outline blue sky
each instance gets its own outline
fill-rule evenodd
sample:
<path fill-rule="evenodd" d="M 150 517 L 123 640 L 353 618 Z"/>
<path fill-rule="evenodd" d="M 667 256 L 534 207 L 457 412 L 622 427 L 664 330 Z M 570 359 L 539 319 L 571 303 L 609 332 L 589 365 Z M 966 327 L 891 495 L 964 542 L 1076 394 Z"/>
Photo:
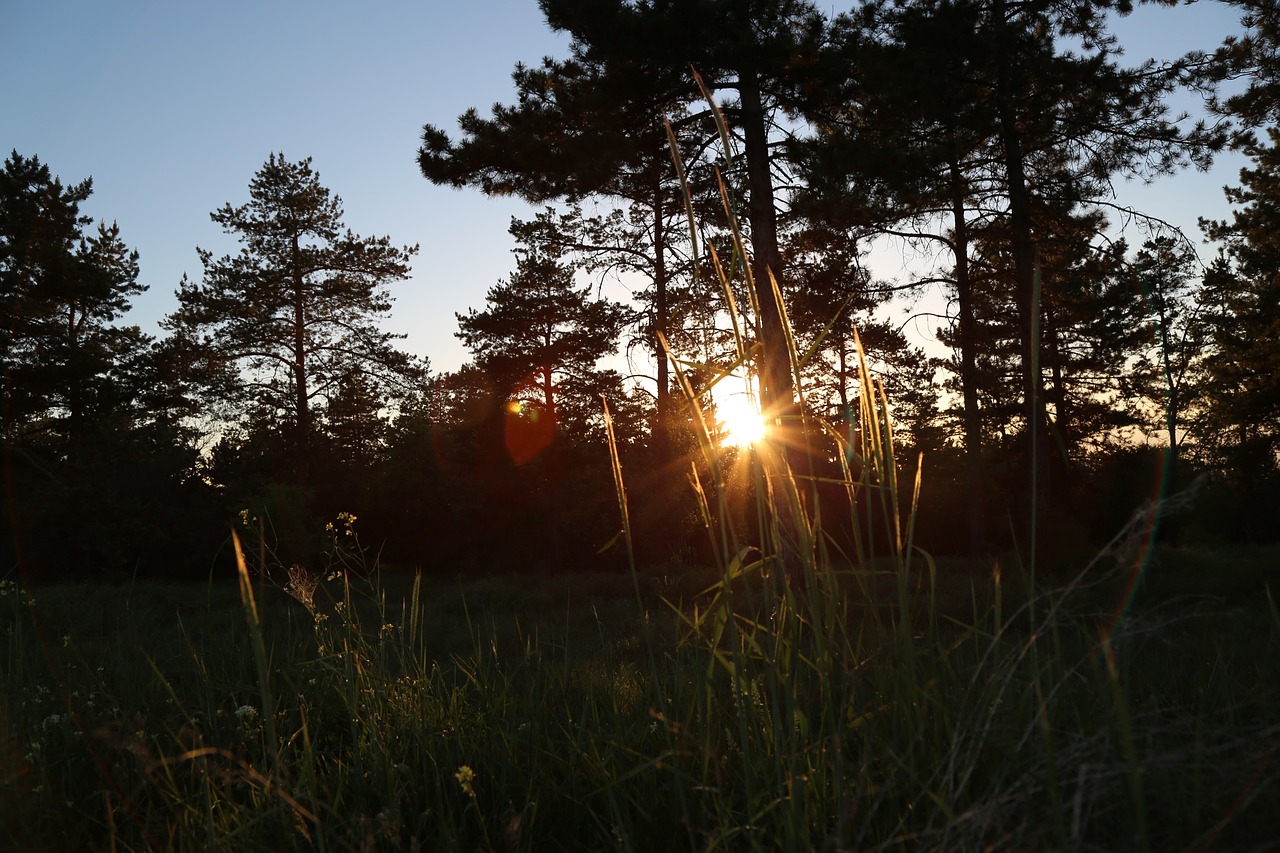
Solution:
<path fill-rule="evenodd" d="M 421 244 L 411 281 L 395 285 L 394 331 L 410 333 L 405 346 L 449 370 L 464 361 L 467 353 L 454 338 L 455 312 L 482 305 L 486 289 L 512 269 L 507 222 L 530 209 L 516 202 L 433 186 L 420 176 L 415 158 L 423 123 L 452 127 L 464 109 L 510 99 L 513 63 L 564 53 L 565 40 L 548 31 L 533 0 L 423 0 L 415 3 L 235 1 L 213 3 L 58 0 L 0 0 L 0 148 L 38 156 L 67 182 L 93 176 L 94 192 L 85 212 L 119 222 L 124 241 L 138 250 L 147 294 L 135 300 L 133 320 L 154 333 L 156 320 L 177 308 L 173 293 L 183 273 L 200 277 L 196 245 L 222 253 L 236 250 L 208 215 L 223 204 L 247 201 L 249 180 L 274 150 L 295 161 L 310 155 L 323 183 L 344 200 L 347 224 L 360 235 L 387 235 L 397 244 Z"/>
<path fill-rule="evenodd" d="M 41 157 L 64 181 L 95 180 L 86 214 L 119 222 L 123 239 L 139 253 L 146 294 L 136 299 L 131 320 L 154 334 L 157 320 L 177 307 L 173 292 L 182 275 L 201 276 L 196 245 L 221 254 L 236 249 L 208 216 L 226 202 L 243 203 L 250 178 L 274 150 L 295 161 L 311 155 L 323 183 L 344 199 L 347 224 L 359 235 L 388 235 L 396 244 L 421 244 L 411 281 L 396 285 L 392 330 L 409 334 L 405 348 L 431 358 L 435 369 L 455 369 L 468 357 L 454 336 L 455 313 L 482 306 L 487 289 L 512 269 L 508 220 L 531 210 L 518 202 L 433 186 L 420 176 L 414 159 L 422 125 L 427 122 L 454 130 L 460 112 L 512 100 L 511 70 L 516 62 L 536 63 L 543 55 L 564 56 L 567 40 L 547 30 L 534 0 L 419 0 L 415 2 L 290 2 L 286 0 L 226 0 L 216 3 L 127 0 L 0 0 L 0 149 Z M 1188 7 L 1143 10 L 1117 27 L 1133 63 L 1148 56 L 1171 58 L 1194 46 L 1210 50 L 1236 25 L 1238 14 L 1213 1 Z M 1235 180 L 1239 162 L 1226 162 L 1209 175 L 1183 174 L 1148 187 L 1119 186 L 1122 197 L 1193 230 L 1197 214 L 1227 215 L 1220 187 Z M 890 262 L 882 274 L 898 274 Z"/>

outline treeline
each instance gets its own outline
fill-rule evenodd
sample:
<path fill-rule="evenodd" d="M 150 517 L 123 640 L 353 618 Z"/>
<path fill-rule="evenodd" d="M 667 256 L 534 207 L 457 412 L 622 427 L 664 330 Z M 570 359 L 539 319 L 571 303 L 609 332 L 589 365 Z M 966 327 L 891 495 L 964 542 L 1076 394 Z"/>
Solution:
<path fill-rule="evenodd" d="M 309 164 L 273 154 L 249 183 L 249 201 L 211 214 L 240 247 L 222 258 L 201 249 L 201 280 L 183 280 L 160 339 L 124 324 L 130 300 L 144 289 L 119 228 L 80 215 L 92 184 L 64 185 L 39 158 L 13 152 L 0 175 L 0 283 L 7 566 L 48 579 L 128 571 L 206 573 L 237 523 L 259 527 L 283 564 L 320 562 L 338 513 L 355 514 L 361 536 L 388 564 L 452 570 L 561 568 L 622 559 L 610 543 L 619 529 L 601 400 L 611 408 L 643 560 L 698 554 L 706 543 L 689 479 L 699 479 L 688 392 L 713 414 L 717 379 L 747 340 L 751 379 L 776 436 L 799 448 L 803 421 L 856 431 L 857 341 L 864 347 L 893 407 L 903 464 L 926 457 L 919 538 L 937 553 L 981 553 L 1010 547 L 1035 522 L 1043 548 L 1060 556 L 1109 537 L 1141 501 L 1210 473 L 1197 513 L 1166 536 L 1254 541 L 1277 535 L 1267 512 L 1280 496 L 1280 249 L 1280 174 L 1275 21 L 1269 5 L 1240 0 L 1241 36 L 1170 62 L 1127 64 L 1107 26 L 1129 3 L 1056 0 L 865 3 L 831 16 L 799 0 L 539 0 L 549 26 L 571 36 L 569 57 L 514 69 L 515 103 L 461 116 L 458 135 L 425 126 L 418 161 L 428 181 L 521 197 L 546 209 L 513 225 L 515 269 L 457 323 L 473 361 L 455 373 L 434 373 L 383 330 L 393 284 L 407 278 L 416 248 L 352 233 L 340 204 Z M 1194 245 L 1153 212 L 1119 208 L 1113 182 L 1202 168 L 1229 145 L 1252 161 L 1229 194 L 1233 220 L 1205 223 L 1218 255 L 1205 267 Z M 914 346 L 883 310 L 893 297 L 943 293 L 942 358 Z M 876 281 L 862 264 L 873 240 L 911 247 L 930 260 L 913 279 Z M 812 433 L 791 458 L 818 477 L 838 465 Z M 1171 113 L 1169 99 L 1186 90 L 1204 95 L 1207 122 Z M 642 378 L 607 368 L 621 352 L 654 369 Z M 625 303 L 603 298 L 599 283 L 613 276 L 632 290 Z M 1115 235 L 1114 217 L 1140 221 L 1138 246 Z M 733 251 L 735 227 L 747 234 L 747 255 Z"/>

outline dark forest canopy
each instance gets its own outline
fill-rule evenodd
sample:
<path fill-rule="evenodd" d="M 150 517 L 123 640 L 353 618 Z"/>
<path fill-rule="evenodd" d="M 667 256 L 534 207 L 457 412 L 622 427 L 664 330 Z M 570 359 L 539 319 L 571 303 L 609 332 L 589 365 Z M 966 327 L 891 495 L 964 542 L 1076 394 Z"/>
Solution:
<path fill-rule="evenodd" d="M 863 4 L 833 13 L 803 0 L 540 0 L 547 24 L 570 37 L 567 55 L 513 68 L 511 101 L 463 113 L 456 128 L 424 127 L 417 162 L 426 181 L 546 204 L 544 212 L 510 226 L 518 245 L 510 274 L 457 321 L 473 362 L 452 373 L 432 373 L 382 328 L 417 249 L 354 233 L 310 162 L 272 154 L 235 201 L 210 215 L 241 247 L 223 258 L 201 251 L 202 280 L 182 282 L 160 340 L 122 321 L 141 284 L 124 228 L 81 215 L 92 182 L 66 184 L 34 154 L 13 152 L 0 173 L 0 349 L 9 525 L 3 559 L 34 577 L 60 578 L 110 571 L 205 572 L 229 523 L 256 517 L 285 564 L 319 561 L 327 522 L 350 512 L 391 564 L 446 570 L 609 563 L 618 522 L 600 398 L 609 400 L 643 559 L 656 562 L 707 547 L 688 482 L 696 444 L 690 398 L 714 412 L 716 374 L 735 368 L 752 381 L 777 436 L 788 436 L 793 467 L 836 465 L 801 422 L 857 431 L 859 340 L 884 386 L 904 460 L 927 455 L 919 542 L 941 552 L 985 552 L 1014 546 L 1014 531 L 1033 522 L 1062 537 L 1105 541 L 1153 484 L 1213 474 L 1202 522 L 1169 534 L 1249 540 L 1276 535 L 1260 512 L 1280 492 L 1279 261 L 1275 256 L 1277 31 L 1270 4 L 1241 1 L 1241 36 L 1165 64 L 1123 54 L 1108 27 L 1130 4 L 1081 0 L 928 0 Z M 1117 210 L 1116 182 L 1202 168 L 1230 144 L 1251 162 L 1227 194 L 1234 216 L 1209 226 L 1217 257 L 1207 265 L 1158 210 Z M 925 352 L 885 318 L 890 299 L 931 288 L 947 299 L 937 346 Z M 867 274 L 862 261 L 873 239 L 931 247 L 932 268 L 890 285 Z M 1205 96 L 1205 120 L 1196 122 L 1169 106 L 1188 92 Z M 628 304 L 602 298 L 600 283 L 612 277 L 631 287 Z M 1133 243 L 1112 226 L 1119 214 L 1147 224 Z M 622 375 L 620 356 L 639 350 L 642 375 Z"/>

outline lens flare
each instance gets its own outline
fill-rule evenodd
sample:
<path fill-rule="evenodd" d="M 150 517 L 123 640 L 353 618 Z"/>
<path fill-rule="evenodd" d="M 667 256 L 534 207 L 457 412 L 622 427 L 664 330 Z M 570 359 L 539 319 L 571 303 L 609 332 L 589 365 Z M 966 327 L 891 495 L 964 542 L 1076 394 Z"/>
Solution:
<path fill-rule="evenodd" d="M 761 441 L 765 436 L 765 424 L 759 408 L 754 399 L 749 395 L 740 393 L 728 395 L 716 400 L 716 417 L 724 443 L 740 447 L 746 447 Z"/>

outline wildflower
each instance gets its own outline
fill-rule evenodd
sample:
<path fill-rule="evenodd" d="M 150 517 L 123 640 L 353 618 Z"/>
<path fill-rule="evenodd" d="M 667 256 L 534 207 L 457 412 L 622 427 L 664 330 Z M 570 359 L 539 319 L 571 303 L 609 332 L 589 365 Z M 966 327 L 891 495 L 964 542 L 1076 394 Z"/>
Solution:
<path fill-rule="evenodd" d="M 35 607 L 35 599 L 26 594 L 25 590 L 18 583 L 8 580 L 0 580 L 0 597 L 5 597 L 12 595 L 17 599 L 20 604 L 25 604 L 31 607 Z"/>
<path fill-rule="evenodd" d="M 236 717 L 245 722 L 249 722 L 256 718 L 258 714 L 256 707 L 249 705 L 243 705 L 236 709 L 234 713 Z"/>
<path fill-rule="evenodd" d="M 474 799 L 476 795 L 474 791 L 473 785 L 476 775 L 472 769 L 467 765 L 463 765 L 458 768 L 454 775 L 462 790 L 466 795 Z"/>
<path fill-rule="evenodd" d="M 353 536 L 353 526 L 357 519 L 356 515 L 345 511 L 337 513 L 337 521 L 345 527 L 345 536 Z M 328 529 L 333 530 L 333 526 L 329 524 Z"/>

